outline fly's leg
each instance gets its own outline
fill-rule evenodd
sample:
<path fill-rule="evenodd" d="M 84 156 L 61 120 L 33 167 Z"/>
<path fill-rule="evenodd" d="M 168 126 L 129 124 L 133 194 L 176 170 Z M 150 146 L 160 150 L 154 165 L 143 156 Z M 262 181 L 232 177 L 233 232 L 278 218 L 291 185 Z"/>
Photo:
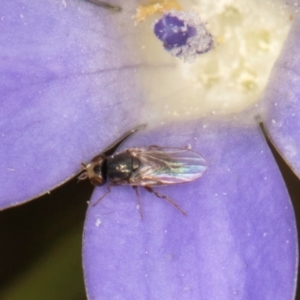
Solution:
<path fill-rule="evenodd" d="M 166 200 L 182 213 L 182 214 L 186 216 L 187 215 L 185 211 L 176 203 L 170 198 L 157 192 L 152 189 L 152 187 L 148 186 L 144 186 L 145 189 L 149 192 L 154 194 L 158 197 Z"/>
<path fill-rule="evenodd" d="M 87 1 L 96 5 L 103 8 L 110 10 L 114 12 L 119 12 L 123 9 L 120 6 L 111 4 L 100 0 L 87 0 Z"/>
<path fill-rule="evenodd" d="M 137 186 L 132 186 L 136 193 L 138 205 L 139 210 L 142 221 L 144 219 L 143 215 L 143 211 L 142 209 L 140 197 L 139 193 L 138 188 Z"/>
<path fill-rule="evenodd" d="M 111 192 L 110 185 L 107 185 L 107 190 L 96 202 L 92 204 L 92 206 L 96 206 L 101 200 Z"/>

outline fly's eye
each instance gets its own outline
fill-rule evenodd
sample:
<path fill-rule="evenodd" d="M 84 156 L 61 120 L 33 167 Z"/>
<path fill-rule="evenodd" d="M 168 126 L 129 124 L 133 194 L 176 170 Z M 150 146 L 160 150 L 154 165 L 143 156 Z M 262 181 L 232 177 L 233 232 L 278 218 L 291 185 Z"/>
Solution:
<path fill-rule="evenodd" d="M 101 165 L 96 165 L 93 169 L 94 173 L 98 174 L 99 176 L 102 172 L 102 170 Z"/>

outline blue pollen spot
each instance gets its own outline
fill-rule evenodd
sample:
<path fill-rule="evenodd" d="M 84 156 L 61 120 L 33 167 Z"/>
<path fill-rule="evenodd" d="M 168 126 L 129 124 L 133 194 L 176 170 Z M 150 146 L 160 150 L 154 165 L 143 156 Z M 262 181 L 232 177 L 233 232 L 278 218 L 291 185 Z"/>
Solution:
<path fill-rule="evenodd" d="M 162 41 L 166 50 L 169 50 L 175 47 L 180 47 L 186 45 L 189 37 L 195 36 L 197 32 L 195 27 L 189 25 L 185 22 L 177 17 L 178 16 L 164 15 L 154 26 L 154 32 L 157 38 Z"/>
<path fill-rule="evenodd" d="M 171 55 L 179 58 L 187 62 L 193 62 L 196 57 L 211 50 L 213 47 L 213 38 L 210 32 L 207 30 L 205 25 L 197 13 L 192 11 L 169 11 L 164 13 L 162 17 L 153 23 L 153 30 L 155 35 L 163 44 L 164 49 Z"/>

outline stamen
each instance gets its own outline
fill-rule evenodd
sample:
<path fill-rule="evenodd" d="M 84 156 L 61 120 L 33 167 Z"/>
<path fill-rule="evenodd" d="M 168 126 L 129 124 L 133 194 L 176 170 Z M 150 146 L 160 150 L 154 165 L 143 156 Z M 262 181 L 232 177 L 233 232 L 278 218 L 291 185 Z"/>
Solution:
<path fill-rule="evenodd" d="M 109 3 L 98 0 L 86 0 L 89 2 L 106 9 L 110 10 L 114 12 L 119 12 L 123 9 L 120 6 L 111 4 Z"/>

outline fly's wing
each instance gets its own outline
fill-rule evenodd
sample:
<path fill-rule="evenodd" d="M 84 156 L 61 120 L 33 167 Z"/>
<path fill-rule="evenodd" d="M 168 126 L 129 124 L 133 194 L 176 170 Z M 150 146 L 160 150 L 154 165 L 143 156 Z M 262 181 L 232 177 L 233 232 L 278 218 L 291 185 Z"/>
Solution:
<path fill-rule="evenodd" d="M 126 149 L 129 153 L 140 161 L 140 167 L 130 176 L 130 184 L 142 186 L 151 185 L 149 186 L 175 184 L 189 182 L 199 178 L 203 175 L 207 167 L 204 158 L 199 154 L 191 150 L 178 148 L 167 148 L 153 147 L 146 148 L 138 148 Z"/>

